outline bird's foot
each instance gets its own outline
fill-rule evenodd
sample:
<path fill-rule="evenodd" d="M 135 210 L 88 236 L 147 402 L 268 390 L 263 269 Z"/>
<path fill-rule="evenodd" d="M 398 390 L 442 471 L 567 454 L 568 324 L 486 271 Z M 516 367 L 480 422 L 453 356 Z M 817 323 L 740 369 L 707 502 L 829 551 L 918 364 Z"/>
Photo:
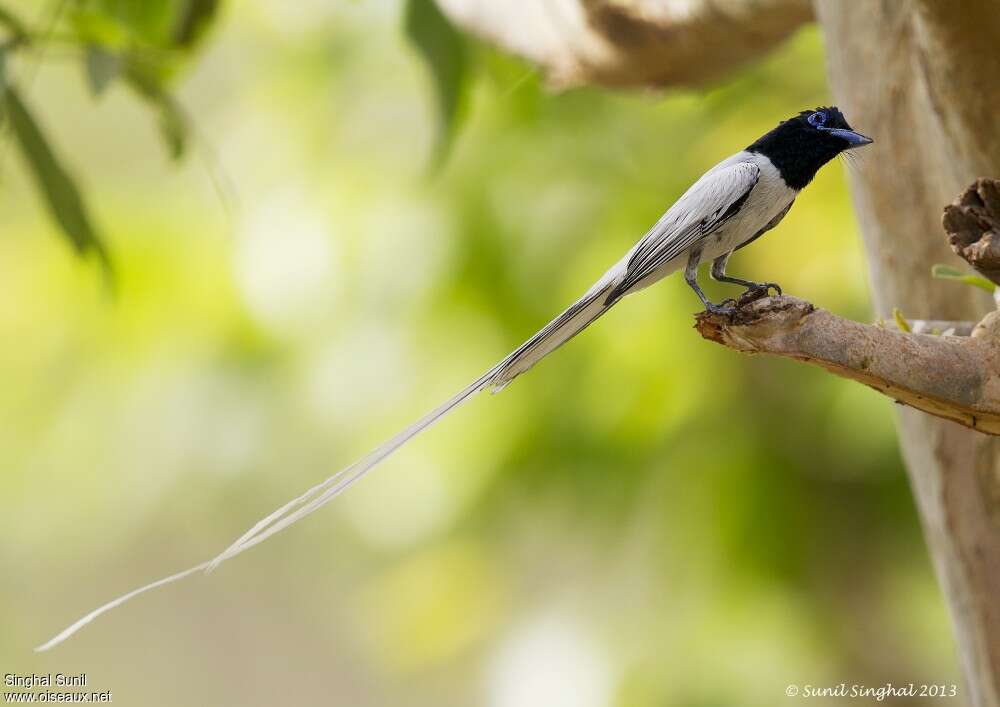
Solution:
<path fill-rule="evenodd" d="M 730 298 L 725 300 L 718 304 L 715 304 L 711 302 L 705 302 L 705 311 L 709 313 L 717 315 L 730 316 L 735 314 L 739 305 L 736 301 Z"/>
<path fill-rule="evenodd" d="M 736 303 L 736 307 L 741 307 L 768 296 L 772 288 L 778 296 L 782 295 L 782 289 L 777 283 L 769 282 L 758 283 L 748 288 L 745 292 L 741 294 Z"/>

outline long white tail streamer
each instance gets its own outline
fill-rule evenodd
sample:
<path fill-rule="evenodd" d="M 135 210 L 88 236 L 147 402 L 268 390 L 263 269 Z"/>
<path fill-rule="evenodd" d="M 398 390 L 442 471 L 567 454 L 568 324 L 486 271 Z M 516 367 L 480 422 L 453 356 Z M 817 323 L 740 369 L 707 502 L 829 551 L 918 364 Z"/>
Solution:
<path fill-rule="evenodd" d="M 408 427 L 361 459 L 308 490 L 259 522 L 209 563 L 208 571 L 215 569 L 218 565 L 261 542 L 323 506 L 366 474 L 383 460 L 416 435 L 436 423 L 451 411 L 488 385 L 496 368 L 492 369 L 449 400 Z"/>
<path fill-rule="evenodd" d="M 384 459 L 416 435 L 434 424 L 459 405 L 487 386 L 496 369 L 495 367 L 447 401 L 368 454 L 286 504 L 256 524 L 216 558 L 139 588 L 117 598 L 88 613 L 45 643 L 35 648 L 36 653 L 46 651 L 61 643 L 99 616 L 146 592 L 180 580 L 200 571 L 211 571 L 223 562 L 242 553 L 323 506 L 362 477 Z"/>
<path fill-rule="evenodd" d="M 61 643 L 82 628 L 101 615 L 139 595 L 151 590 L 174 582 L 207 568 L 210 564 L 205 562 L 132 591 L 88 613 L 45 643 L 35 648 L 35 652 L 44 652 Z"/>
<path fill-rule="evenodd" d="M 433 425 L 476 393 L 486 388 L 498 390 L 581 331 L 605 312 L 612 305 L 604 297 L 615 282 L 613 269 L 580 299 L 502 361 L 454 396 L 360 459 L 284 505 L 257 523 L 215 558 L 132 591 L 92 611 L 37 648 L 39 652 L 48 650 L 64 641 L 99 616 L 141 594 L 184 578 L 201 570 L 210 572 L 224 562 L 244 552 L 319 509 L 360 479 L 387 457 L 419 433 Z"/>

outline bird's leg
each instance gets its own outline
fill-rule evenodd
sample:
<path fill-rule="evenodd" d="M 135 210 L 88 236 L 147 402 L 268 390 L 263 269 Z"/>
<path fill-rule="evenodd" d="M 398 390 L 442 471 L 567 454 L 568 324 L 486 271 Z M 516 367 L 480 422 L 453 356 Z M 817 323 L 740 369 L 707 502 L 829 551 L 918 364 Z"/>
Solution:
<path fill-rule="evenodd" d="M 732 251 L 714 259 L 711 270 L 711 277 L 717 281 L 741 285 L 748 289 L 740 296 L 738 304 L 744 304 L 768 295 L 769 289 L 774 289 L 778 295 L 782 295 L 782 289 L 777 283 L 769 282 L 760 283 L 726 275 L 726 266 Z"/>
<path fill-rule="evenodd" d="M 702 249 L 699 245 L 691 249 L 687 265 L 685 269 L 684 278 L 688 285 L 693 289 L 704 305 L 707 311 L 716 314 L 721 314 L 730 315 L 736 311 L 734 300 L 725 300 L 719 304 L 714 304 L 709 300 L 700 287 L 697 281 L 697 272 Z"/>

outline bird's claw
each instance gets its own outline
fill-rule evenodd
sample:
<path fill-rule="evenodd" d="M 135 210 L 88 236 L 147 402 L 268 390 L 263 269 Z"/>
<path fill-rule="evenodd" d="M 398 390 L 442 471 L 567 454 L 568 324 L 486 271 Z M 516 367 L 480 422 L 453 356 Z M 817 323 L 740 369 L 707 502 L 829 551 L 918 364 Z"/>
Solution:
<path fill-rule="evenodd" d="M 733 299 L 727 299 L 717 305 L 711 302 L 706 302 L 705 306 L 705 310 L 709 313 L 717 315 L 730 316 L 736 313 L 739 304 Z"/>
<path fill-rule="evenodd" d="M 757 284 L 747 289 L 739 298 L 736 306 L 741 307 L 745 305 L 768 296 L 771 289 L 775 290 L 778 296 L 782 295 L 782 289 L 777 283 L 769 282 Z"/>

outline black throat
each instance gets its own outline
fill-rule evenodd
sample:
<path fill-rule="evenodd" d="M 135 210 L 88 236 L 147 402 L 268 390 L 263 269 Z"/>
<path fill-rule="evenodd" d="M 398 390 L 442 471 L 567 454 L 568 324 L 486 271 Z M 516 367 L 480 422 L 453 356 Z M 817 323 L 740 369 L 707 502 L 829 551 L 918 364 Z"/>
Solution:
<path fill-rule="evenodd" d="M 800 190 L 807 186 L 821 167 L 836 156 L 841 151 L 836 142 L 817 135 L 815 131 L 790 121 L 786 121 L 747 147 L 747 151 L 760 154 L 768 158 L 778 171 L 786 184 L 792 189 Z"/>

